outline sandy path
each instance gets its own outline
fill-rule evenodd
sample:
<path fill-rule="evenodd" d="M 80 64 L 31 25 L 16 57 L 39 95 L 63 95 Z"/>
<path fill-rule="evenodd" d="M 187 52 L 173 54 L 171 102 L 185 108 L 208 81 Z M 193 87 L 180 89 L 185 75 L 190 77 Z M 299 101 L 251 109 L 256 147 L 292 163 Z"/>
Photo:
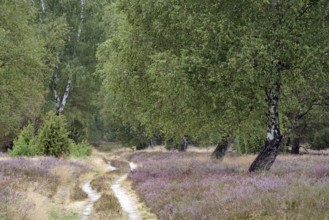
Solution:
<path fill-rule="evenodd" d="M 125 181 L 127 178 L 128 174 L 125 174 L 118 179 L 117 179 L 111 187 L 121 206 L 124 212 L 128 215 L 128 219 L 131 220 L 140 220 L 142 219 L 137 209 L 137 206 L 134 201 L 133 198 L 130 197 L 125 189 L 121 186 L 123 181 Z M 137 168 L 137 165 L 131 162 L 128 164 L 130 165 L 130 169 L 133 170 Z"/>
<path fill-rule="evenodd" d="M 127 191 L 122 185 L 123 182 L 127 179 L 128 173 L 126 173 L 118 178 L 111 186 L 111 188 L 115 196 L 118 200 L 122 209 L 127 215 L 129 220 L 140 220 L 142 219 L 140 213 L 138 212 L 137 205 L 133 198 L 129 195 Z M 88 196 L 88 201 L 83 210 L 81 219 L 86 220 L 90 219 L 91 213 L 92 215 L 93 206 L 96 201 L 100 199 L 101 195 L 101 194 L 91 188 L 91 182 L 93 180 L 89 180 L 82 185 L 82 189 Z M 109 171 L 113 171 L 118 169 L 109 164 L 106 164 L 106 168 L 103 170 Z M 130 169 L 131 171 L 136 169 L 137 165 L 131 162 L 129 163 Z"/>
<path fill-rule="evenodd" d="M 83 210 L 82 217 L 81 219 L 84 220 L 88 220 L 90 215 L 91 215 L 94 203 L 99 199 L 100 199 L 101 195 L 96 191 L 91 188 L 91 181 L 89 181 L 84 184 L 83 183 L 82 189 L 86 194 L 87 192 L 88 197 L 88 201 Z"/>

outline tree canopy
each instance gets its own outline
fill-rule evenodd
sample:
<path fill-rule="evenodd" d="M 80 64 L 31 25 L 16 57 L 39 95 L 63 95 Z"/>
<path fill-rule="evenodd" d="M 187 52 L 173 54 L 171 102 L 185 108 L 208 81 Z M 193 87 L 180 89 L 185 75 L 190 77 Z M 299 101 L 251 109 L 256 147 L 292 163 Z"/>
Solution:
<path fill-rule="evenodd" d="M 192 1 L 152 1 L 148 0 L 132 1 L 119 0 L 113 6 L 117 14 L 111 25 L 113 31 L 107 40 L 99 47 L 98 56 L 100 63 L 99 72 L 103 79 L 103 85 L 107 100 L 105 109 L 109 109 L 124 122 L 134 122 L 145 127 L 146 131 L 164 130 L 176 137 L 186 135 L 199 136 L 208 140 L 211 135 L 215 140 L 227 134 L 232 135 L 250 133 L 249 125 L 258 127 L 266 135 L 269 143 L 276 138 L 276 143 L 264 145 L 280 146 L 282 142 L 282 131 L 288 131 L 294 121 L 315 102 L 322 100 L 327 93 L 328 74 L 327 70 L 328 64 L 328 2 L 299 0 L 283 1 L 206 1 L 202 2 Z M 270 167 L 277 154 L 278 147 L 274 147 L 271 160 L 262 165 L 262 168 Z"/>

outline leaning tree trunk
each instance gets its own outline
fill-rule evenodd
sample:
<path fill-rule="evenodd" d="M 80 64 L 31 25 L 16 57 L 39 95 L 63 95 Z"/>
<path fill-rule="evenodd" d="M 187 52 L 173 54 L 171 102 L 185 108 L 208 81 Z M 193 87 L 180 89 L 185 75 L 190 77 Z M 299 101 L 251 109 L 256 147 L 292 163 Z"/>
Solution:
<path fill-rule="evenodd" d="M 68 98 L 71 87 L 71 82 L 70 78 L 67 82 L 67 83 L 64 94 L 62 100 L 58 113 L 59 114 L 61 114 L 64 110 L 67 100 L 67 98 Z"/>
<path fill-rule="evenodd" d="M 229 139 L 226 137 L 222 139 L 221 142 L 219 142 L 217 146 L 213 152 L 211 156 L 212 157 L 217 159 L 220 160 L 224 157 L 229 146 Z"/>
<path fill-rule="evenodd" d="M 278 105 L 280 96 L 280 85 L 278 82 L 275 89 L 268 89 L 266 92 L 268 107 L 268 120 L 267 124 L 268 128 L 267 132 L 267 136 L 263 150 L 261 152 L 253 162 L 249 168 L 249 172 L 255 172 L 260 171 L 269 170 L 273 164 L 278 154 L 279 149 L 282 142 L 282 136 L 280 132 Z"/>

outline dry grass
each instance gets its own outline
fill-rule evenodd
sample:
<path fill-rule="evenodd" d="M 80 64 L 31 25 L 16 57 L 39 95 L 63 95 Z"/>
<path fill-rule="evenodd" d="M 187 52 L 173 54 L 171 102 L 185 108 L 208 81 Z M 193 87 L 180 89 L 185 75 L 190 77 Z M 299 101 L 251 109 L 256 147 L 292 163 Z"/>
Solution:
<path fill-rule="evenodd" d="M 111 160 L 110 164 L 123 172 L 125 172 L 129 171 L 130 167 L 128 162 L 126 161 L 114 159 L 112 160 Z"/>
<path fill-rule="evenodd" d="M 94 211 L 92 214 L 92 219 L 99 220 L 111 220 L 115 219 L 118 220 L 122 219 L 126 219 L 125 215 L 122 211 L 121 207 L 117 199 L 114 195 L 111 189 L 111 186 L 114 182 L 118 178 L 125 173 L 129 166 L 129 164 L 125 161 L 120 160 L 116 159 L 113 160 L 115 157 L 99 152 L 95 152 L 93 160 L 97 160 L 97 164 L 100 165 L 102 164 L 103 168 L 99 169 L 104 171 L 92 179 L 91 183 L 91 187 L 99 193 L 101 194 L 101 198 L 95 202 L 94 207 Z M 109 163 L 114 166 L 120 169 L 112 171 L 105 171 L 104 167 L 107 168 Z"/>
<path fill-rule="evenodd" d="M 57 176 L 60 183 L 67 183 L 72 180 L 73 171 L 70 167 L 69 165 L 59 165 L 61 166 L 56 166 L 50 171 L 56 176 Z"/>
<path fill-rule="evenodd" d="M 110 213 L 116 213 L 116 215 L 121 215 L 123 214 L 119 203 L 112 191 L 108 191 L 103 193 L 100 199 L 96 202 L 94 207 L 95 207 L 96 212 L 102 212 L 109 211 L 110 209 Z"/>
<path fill-rule="evenodd" d="M 74 186 L 80 176 L 85 173 L 90 171 L 87 165 L 79 161 L 63 160 L 50 157 L 36 157 L 31 159 L 25 158 L 8 158 L 5 160 L 0 160 L 0 219 L 42 219 L 48 219 L 52 211 L 51 207 L 59 207 L 60 210 L 65 209 L 70 199 L 70 188 Z"/>
<path fill-rule="evenodd" d="M 76 181 L 73 187 L 70 188 L 70 199 L 71 201 L 75 201 L 84 200 L 88 198 L 88 196 L 82 189 L 79 185 L 80 185 L 78 181 Z"/>
<path fill-rule="evenodd" d="M 109 190 L 111 185 L 115 180 L 118 176 L 117 174 L 109 172 L 108 172 L 99 176 L 91 181 L 91 185 L 93 189 L 99 192 L 103 192 Z"/>

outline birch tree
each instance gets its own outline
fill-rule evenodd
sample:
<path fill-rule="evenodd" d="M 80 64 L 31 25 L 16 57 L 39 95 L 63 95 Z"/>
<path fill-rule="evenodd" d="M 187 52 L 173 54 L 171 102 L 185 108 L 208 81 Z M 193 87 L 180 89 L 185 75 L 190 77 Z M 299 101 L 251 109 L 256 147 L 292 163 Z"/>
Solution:
<path fill-rule="evenodd" d="M 148 129 L 163 129 L 171 131 L 177 136 L 188 135 L 220 140 L 227 135 L 234 135 L 238 130 L 241 135 L 248 129 L 248 122 L 257 121 L 256 125 L 262 127 L 264 138 L 264 148 L 249 169 L 251 172 L 269 170 L 275 160 L 282 142 L 283 135 L 282 130 L 286 131 L 291 127 L 290 123 L 282 124 L 282 120 L 291 109 L 305 104 L 296 95 L 307 89 L 313 98 L 319 98 L 327 90 L 328 76 L 328 22 L 329 4 L 326 0 L 252 1 L 233 1 L 223 0 L 215 2 L 209 1 L 202 2 L 190 1 L 159 1 L 155 3 L 149 0 L 135 1 L 120 0 L 116 2 L 119 20 L 117 29 L 100 48 L 101 70 L 108 95 L 114 97 L 112 107 L 122 112 L 129 112 L 134 116 L 124 117 L 128 120 L 133 117 Z"/>
<path fill-rule="evenodd" d="M 1 111 L 0 118 L 1 127 L 0 130 L 0 145 L 7 141 L 11 141 L 15 136 L 21 127 L 25 125 L 28 121 L 33 122 L 40 116 L 42 107 L 45 103 L 45 99 L 44 95 L 46 90 L 45 83 L 50 77 L 50 72 L 46 65 L 47 59 L 47 53 L 44 42 L 38 33 L 37 28 L 34 22 L 35 18 L 33 7 L 30 2 L 24 1 L 15 0 L 11 1 L 0 1 L 0 8 L 1 15 L 0 20 L 0 107 Z"/>
<path fill-rule="evenodd" d="M 65 113 L 69 124 L 73 126 L 75 120 L 84 125 L 73 129 L 88 129 L 83 127 L 94 126 L 98 114 L 97 102 L 98 78 L 93 75 L 96 63 L 95 55 L 97 42 L 102 41 L 103 31 L 100 24 L 101 20 L 102 8 L 108 1 L 86 1 L 84 0 L 78 1 L 71 0 L 67 1 L 41 0 L 36 2 L 36 7 L 39 13 L 40 23 L 44 29 L 43 33 L 47 44 L 47 49 L 54 59 L 50 60 L 49 65 L 53 71 L 53 76 L 50 82 L 51 96 L 49 96 L 50 104 L 57 114 Z M 101 132 L 91 127 L 87 130 Z"/>

